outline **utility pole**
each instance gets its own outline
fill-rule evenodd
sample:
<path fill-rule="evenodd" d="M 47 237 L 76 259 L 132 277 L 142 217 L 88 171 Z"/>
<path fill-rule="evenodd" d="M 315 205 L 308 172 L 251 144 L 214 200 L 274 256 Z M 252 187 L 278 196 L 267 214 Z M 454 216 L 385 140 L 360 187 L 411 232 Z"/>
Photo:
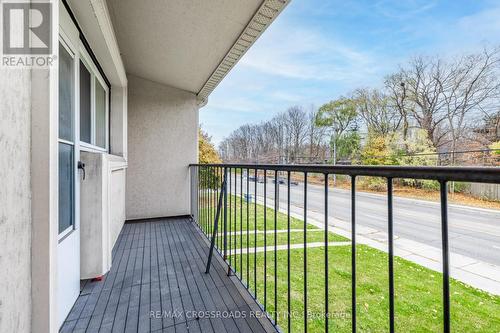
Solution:
<path fill-rule="evenodd" d="M 337 160 L 337 142 L 336 144 L 337 136 L 337 132 L 338 131 L 334 130 L 333 148 L 333 164 L 335 167 Z M 333 177 L 333 186 L 336 187 L 336 175 L 334 172 Z"/>

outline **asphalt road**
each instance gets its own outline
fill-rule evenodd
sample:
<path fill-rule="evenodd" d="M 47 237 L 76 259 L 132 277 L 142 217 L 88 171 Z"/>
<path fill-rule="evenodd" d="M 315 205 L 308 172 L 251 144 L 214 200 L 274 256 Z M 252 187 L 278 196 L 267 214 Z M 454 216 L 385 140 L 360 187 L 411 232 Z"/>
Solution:
<path fill-rule="evenodd" d="M 448 209 L 450 250 L 455 253 L 461 254 L 477 260 L 500 266 L 500 211 L 453 205 L 450 204 Z M 438 203 L 412 199 L 394 197 L 394 236 L 415 241 L 441 249 L 441 231 L 440 208 Z M 387 232 L 387 199 L 385 195 L 358 192 L 356 198 L 356 224 Z M 329 188 L 329 216 L 350 223 L 351 213 L 351 191 Z M 308 196 L 307 207 L 309 212 L 324 214 L 324 186 L 308 184 L 307 192 Z M 291 205 L 303 209 L 304 203 L 304 185 L 300 183 L 291 187 Z M 269 177 L 266 187 L 267 198 L 271 204 L 274 199 L 274 184 Z M 281 207 L 286 207 L 287 199 L 286 185 L 280 185 L 279 199 Z M 264 183 L 258 183 L 257 194 L 260 197 L 264 195 Z M 250 182 L 250 193 L 254 194 L 254 183 Z M 237 180 L 237 193 L 239 193 L 240 186 L 238 175 Z M 244 191 L 246 194 L 246 178 L 243 179 Z M 234 193 L 234 179 L 233 177 L 231 193 Z"/>

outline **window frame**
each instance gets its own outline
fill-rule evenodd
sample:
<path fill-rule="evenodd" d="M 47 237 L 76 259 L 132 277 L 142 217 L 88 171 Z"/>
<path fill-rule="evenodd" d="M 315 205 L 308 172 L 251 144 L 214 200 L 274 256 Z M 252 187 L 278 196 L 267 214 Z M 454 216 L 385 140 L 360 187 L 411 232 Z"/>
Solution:
<path fill-rule="evenodd" d="M 73 99 L 72 136 L 71 140 L 64 139 L 60 138 L 58 132 L 58 155 L 59 153 L 59 148 L 60 144 L 65 144 L 73 147 L 73 156 L 72 161 L 73 167 L 76 171 L 76 159 L 75 154 L 79 147 L 78 143 L 79 139 L 79 87 L 78 83 L 79 77 L 79 54 L 76 47 L 71 43 L 70 38 L 66 35 L 62 29 L 60 30 L 58 40 L 58 48 L 63 47 L 73 60 L 73 76 L 74 84 Z M 57 238 L 59 243 L 75 230 L 78 228 L 76 219 L 77 209 L 74 203 L 72 209 L 72 224 L 62 231 L 59 231 L 59 220 L 58 223 L 58 234 Z M 71 200 L 76 200 L 75 191 L 77 173 L 73 173 Z"/>
<path fill-rule="evenodd" d="M 80 61 L 77 66 L 83 64 L 89 72 L 91 77 L 91 142 L 89 143 L 80 140 L 80 149 L 81 151 L 108 153 L 109 151 L 109 135 L 110 107 L 109 103 L 110 95 L 110 88 L 102 76 L 97 66 L 88 52 L 84 44 L 80 41 L 79 49 L 80 57 Z M 96 116 L 96 80 L 102 86 L 105 92 L 105 147 L 98 146 L 96 142 L 97 133 Z M 80 67 L 77 68 L 80 70 Z"/>

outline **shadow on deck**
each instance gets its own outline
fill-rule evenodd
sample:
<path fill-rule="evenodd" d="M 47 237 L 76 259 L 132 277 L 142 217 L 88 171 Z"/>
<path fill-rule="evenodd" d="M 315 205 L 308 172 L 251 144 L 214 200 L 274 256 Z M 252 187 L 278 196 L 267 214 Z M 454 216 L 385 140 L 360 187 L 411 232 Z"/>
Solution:
<path fill-rule="evenodd" d="M 125 224 L 113 251 L 113 264 L 111 270 L 101 282 L 87 281 L 83 283 L 81 293 L 60 332 L 245 332 L 269 332 L 272 328 L 266 318 L 256 318 L 256 305 L 251 298 L 242 296 L 234 282 L 225 273 L 225 269 L 219 260 L 213 260 L 210 275 L 204 273 L 208 249 L 208 243 L 189 219 L 177 218 Z"/>

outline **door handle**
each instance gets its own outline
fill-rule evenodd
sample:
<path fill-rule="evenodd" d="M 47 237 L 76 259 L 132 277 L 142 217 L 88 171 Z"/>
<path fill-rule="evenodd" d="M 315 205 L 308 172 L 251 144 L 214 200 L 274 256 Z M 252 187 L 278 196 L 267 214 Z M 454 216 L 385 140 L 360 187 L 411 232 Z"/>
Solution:
<path fill-rule="evenodd" d="M 83 180 L 85 180 L 86 176 L 85 165 L 86 164 L 80 161 L 78 161 L 78 169 L 81 169 L 83 172 Z"/>

